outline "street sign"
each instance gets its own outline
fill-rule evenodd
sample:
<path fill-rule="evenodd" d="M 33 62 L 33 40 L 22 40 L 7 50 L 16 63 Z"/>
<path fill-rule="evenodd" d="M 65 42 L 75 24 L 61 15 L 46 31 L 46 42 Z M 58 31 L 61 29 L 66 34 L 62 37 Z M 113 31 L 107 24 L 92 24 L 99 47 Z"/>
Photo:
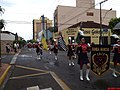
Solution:
<path fill-rule="evenodd" d="M 110 45 L 93 45 L 91 48 L 91 69 L 95 74 L 100 76 L 101 75 L 106 72 L 109 68 L 110 64 Z"/>

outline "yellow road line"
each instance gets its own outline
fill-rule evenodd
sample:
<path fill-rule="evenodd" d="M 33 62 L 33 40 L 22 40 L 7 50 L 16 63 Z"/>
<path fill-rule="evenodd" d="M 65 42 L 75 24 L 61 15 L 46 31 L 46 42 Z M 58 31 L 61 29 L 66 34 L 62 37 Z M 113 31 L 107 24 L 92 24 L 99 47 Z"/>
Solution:
<path fill-rule="evenodd" d="M 66 83 L 62 81 L 54 72 L 50 72 L 50 73 L 55 80 L 60 86 L 63 90 L 72 90 L 65 84 Z"/>
<path fill-rule="evenodd" d="M 11 67 L 11 65 L 9 66 L 8 67 L 1 77 L 0 78 L 0 86 L 1 86 L 4 80 L 7 75 L 8 72 Z"/>
<path fill-rule="evenodd" d="M 49 73 L 39 73 L 35 74 L 32 74 L 20 76 L 8 78 L 11 79 L 17 79 L 29 77 L 41 75 L 47 74 Z"/>
<path fill-rule="evenodd" d="M 116 71 L 115 72 L 119 74 L 120 74 L 120 72 Z M 111 67 L 110 70 L 113 70 Z"/>
<path fill-rule="evenodd" d="M 17 65 L 14 65 L 17 67 L 26 69 L 30 70 L 39 71 L 46 73 L 50 72 L 49 71 L 38 69 L 29 67 Z"/>
<path fill-rule="evenodd" d="M 65 84 L 66 83 L 62 81 L 54 72 L 50 71 L 43 70 L 29 67 L 17 65 L 14 65 L 17 67 L 27 69 L 36 71 L 40 71 L 44 73 L 40 73 L 27 75 L 15 77 L 11 77 L 10 79 L 18 79 L 27 77 L 40 75 L 49 74 L 50 73 L 54 79 L 60 86 L 63 90 L 72 90 Z"/>

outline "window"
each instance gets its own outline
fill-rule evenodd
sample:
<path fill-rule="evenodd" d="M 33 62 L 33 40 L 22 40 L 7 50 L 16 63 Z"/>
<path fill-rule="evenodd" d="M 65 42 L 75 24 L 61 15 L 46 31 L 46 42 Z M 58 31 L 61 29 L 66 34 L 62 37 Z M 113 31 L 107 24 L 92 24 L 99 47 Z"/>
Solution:
<path fill-rule="evenodd" d="M 87 16 L 94 16 L 94 13 L 92 12 L 87 12 Z"/>

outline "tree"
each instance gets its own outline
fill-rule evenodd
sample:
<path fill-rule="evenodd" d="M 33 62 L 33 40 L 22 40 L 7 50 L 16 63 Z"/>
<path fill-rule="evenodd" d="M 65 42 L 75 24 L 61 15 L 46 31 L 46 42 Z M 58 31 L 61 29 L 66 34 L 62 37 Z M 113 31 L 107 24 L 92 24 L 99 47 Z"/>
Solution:
<path fill-rule="evenodd" d="M 5 21 L 2 19 L 0 19 L 0 28 L 1 30 L 4 26 L 5 25 Z M 5 9 L 3 9 L 0 5 L 0 14 L 4 13 Z"/>
<path fill-rule="evenodd" d="M 0 14 L 4 13 L 5 9 L 3 9 L 0 5 Z"/>
<path fill-rule="evenodd" d="M 120 17 L 118 18 L 112 18 L 109 23 L 109 28 L 110 28 L 112 33 L 119 34 L 120 34 L 120 32 L 112 30 L 114 29 L 112 28 L 114 28 L 116 24 L 120 22 Z"/>
<path fill-rule="evenodd" d="M 0 21 L 0 29 L 5 28 L 5 22 L 2 18 Z"/>

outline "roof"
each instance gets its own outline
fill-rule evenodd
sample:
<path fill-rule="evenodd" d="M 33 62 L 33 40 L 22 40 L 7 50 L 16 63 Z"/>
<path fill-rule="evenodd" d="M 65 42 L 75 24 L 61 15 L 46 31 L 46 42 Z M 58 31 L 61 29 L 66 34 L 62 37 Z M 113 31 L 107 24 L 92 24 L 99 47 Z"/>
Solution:
<path fill-rule="evenodd" d="M 80 22 L 69 27 L 70 28 L 75 28 L 79 26 L 82 26 L 82 28 L 100 28 L 100 24 L 92 21 L 88 21 L 86 22 Z M 108 28 L 108 26 L 107 25 L 103 25 L 102 23 L 102 28 Z"/>
<path fill-rule="evenodd" d="M 7 31 L 1 31 L 1 33 L 11 34 L 16 35 L 14 33 Z"/>

